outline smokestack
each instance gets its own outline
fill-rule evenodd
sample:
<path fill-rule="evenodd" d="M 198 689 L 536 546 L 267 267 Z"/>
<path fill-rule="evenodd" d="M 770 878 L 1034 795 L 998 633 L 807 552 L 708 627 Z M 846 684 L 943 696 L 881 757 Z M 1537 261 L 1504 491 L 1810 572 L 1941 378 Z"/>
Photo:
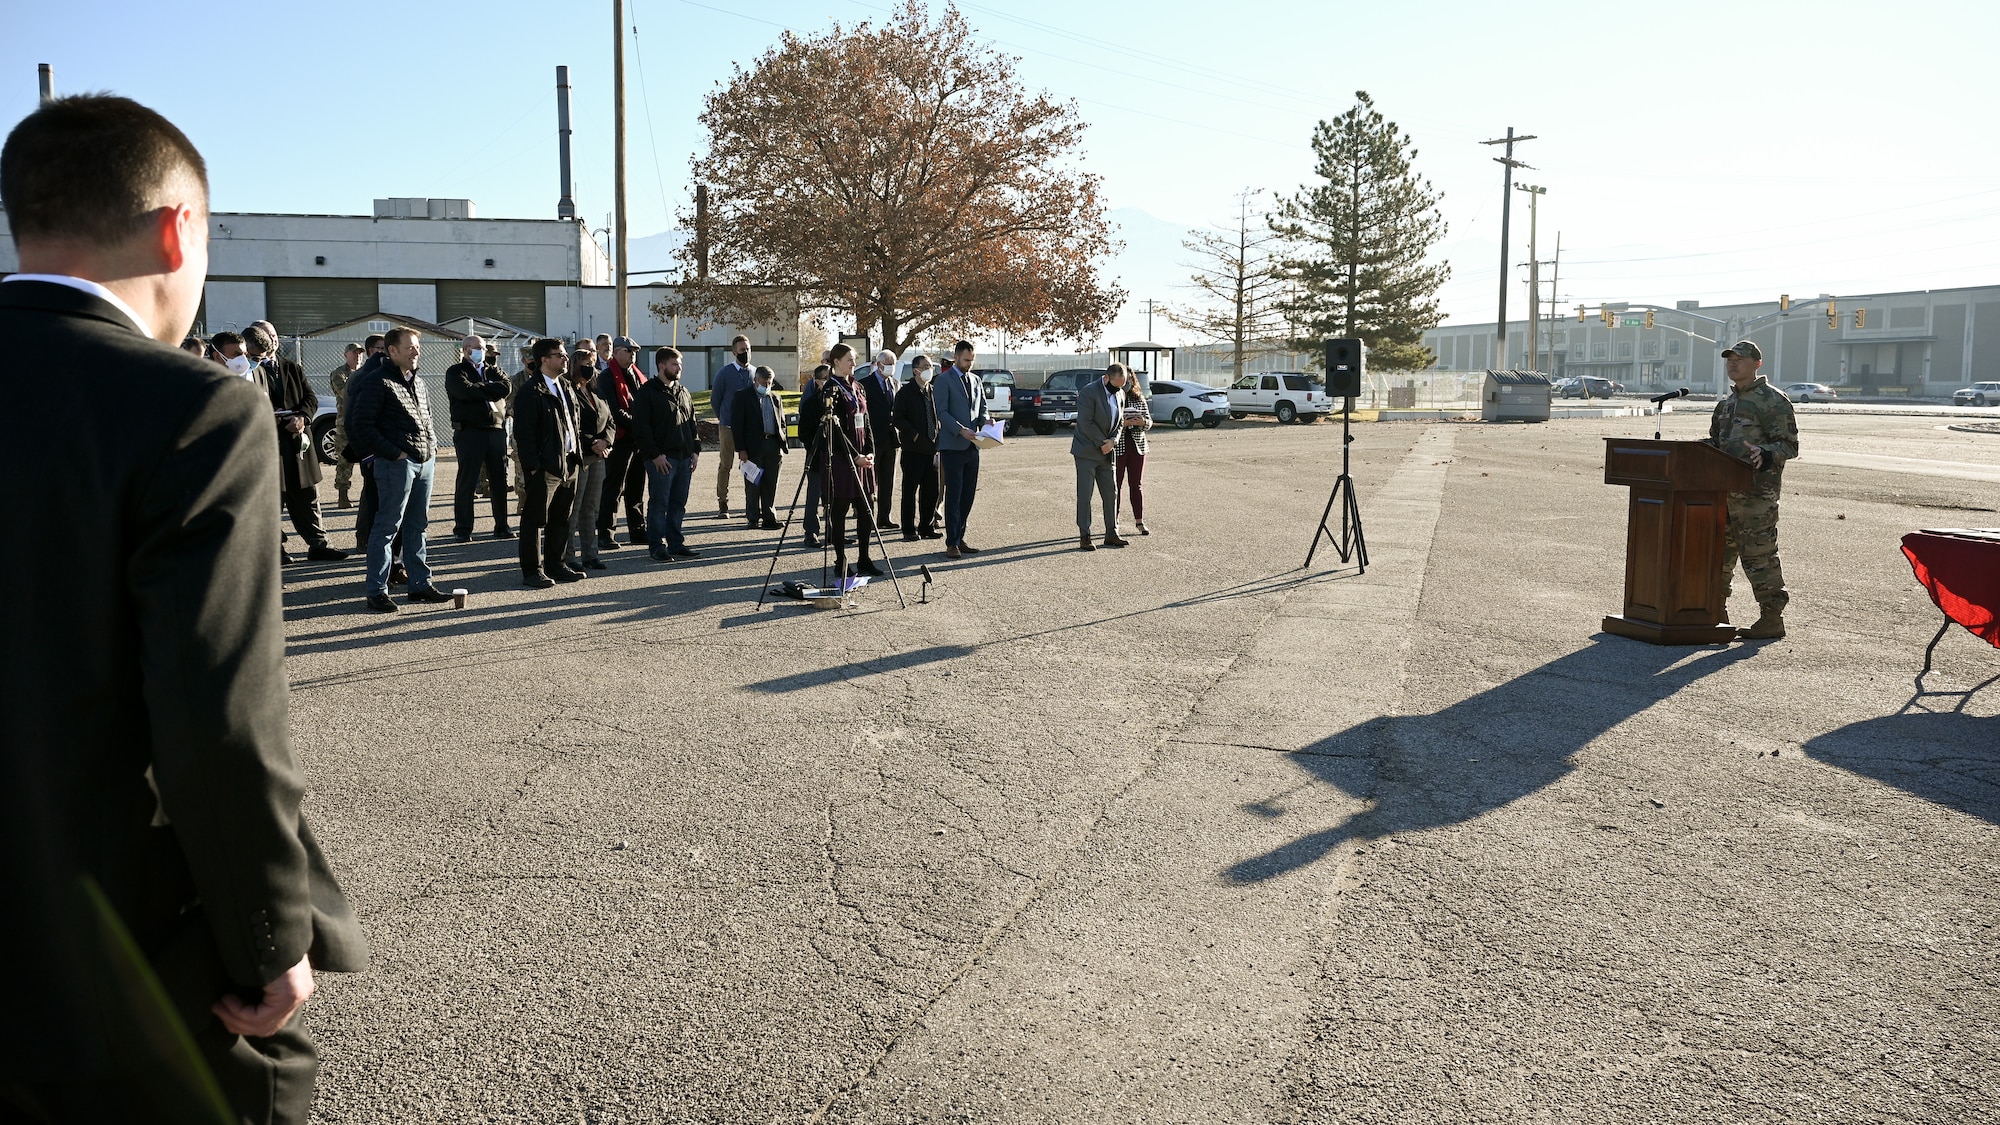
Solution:
<path fill-rule="evenodd" d="M 574 220 L 577 216 L 571 166 L 570 86 L 567 66 L 559 65 L 556 69 L 557 101 L 559 138 L 560 196 L 557 207 L 558 218 Z"/>
<path fill-rule="evenodd" d="M 708 232 L 708 187 L 704 184 L 696 186 L 695 205 L 695 251 L 698 279 L 706 281 L 709 273 Z"/>
<path fill-rule="evenodd" d="M 45 105 L 55 98 L 52 66 L 46 63 L 38 64 L 38 71 L 40 98 L 40 103 Z"/>

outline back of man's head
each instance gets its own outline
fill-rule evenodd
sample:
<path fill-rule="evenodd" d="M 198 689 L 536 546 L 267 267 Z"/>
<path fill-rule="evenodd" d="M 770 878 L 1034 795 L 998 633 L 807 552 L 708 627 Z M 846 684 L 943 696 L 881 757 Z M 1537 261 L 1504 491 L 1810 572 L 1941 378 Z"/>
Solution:
<path fill-rule="evenodd" d="M 205 162 L 188 138 L 166 118 L 130 99 L 103 93 L 54 98 L 16 125 L 0 152 L 0 193 L 15 242 L 64 241 L 101 249 L 113 249 L 146 226 L 151 213 L 179 203 L 197 207 L 206 222 L 208 191 Z"/>

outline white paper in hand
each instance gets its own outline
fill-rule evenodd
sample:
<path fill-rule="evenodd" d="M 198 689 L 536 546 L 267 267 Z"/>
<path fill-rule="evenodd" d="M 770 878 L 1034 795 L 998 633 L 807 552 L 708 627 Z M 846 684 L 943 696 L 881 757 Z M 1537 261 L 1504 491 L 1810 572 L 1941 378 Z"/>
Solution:
<path fill-rule="evenodd" d="M 978 430 L 971 442 L 978 448 L 983 449 L 995 448 L 1004 444 L 1004 431 L 1003 424 L 999 422 L 994 422 Z"/>
<path fill-rule="evenodd" d="M 759 482 L 764 471 L 753 462 L 745 461 L 739 465 L 741 473 L 749 484 L 755 485 Z"/>

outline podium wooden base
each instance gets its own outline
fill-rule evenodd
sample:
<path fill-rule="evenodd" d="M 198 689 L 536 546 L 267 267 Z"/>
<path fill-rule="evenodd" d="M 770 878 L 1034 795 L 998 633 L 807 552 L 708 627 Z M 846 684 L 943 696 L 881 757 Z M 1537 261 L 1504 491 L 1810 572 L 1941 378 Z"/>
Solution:
<path fill-rule="evenodd" d="M 1612 614 L 1602 618 L 1602 631 L 1658 645 L 1706 645 L 1734 642 L 1737 638 L 1737 627 L 1725 621 L 1714 625 L 1662 625 Z"/>

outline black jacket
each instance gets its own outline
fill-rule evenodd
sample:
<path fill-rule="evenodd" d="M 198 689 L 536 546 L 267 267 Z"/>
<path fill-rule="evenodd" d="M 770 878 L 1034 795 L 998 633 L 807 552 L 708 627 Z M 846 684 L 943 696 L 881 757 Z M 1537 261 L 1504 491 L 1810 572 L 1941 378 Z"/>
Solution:
<path fill-rule="evenodd" d="M 582 456 L 593 456 L 592 449 L 595 442 L 602 441 L 608 446 L 613 442 L 613 419 L 611 408 L 592 388 L 579 391 L 575 383 L 570 383 L 570 390 L 575 397 L 577 410 L 579 451 Z"/>
<path fill-rule="evenodd" d="M 319 483 L 323 476 L 310 425 L 318 410 L 318 397 L 300 364 L 289 360 L 267 360 L 263 366 L 268 380 L 267 388 L 274 414 L 283 488 L 288 491 L 312 488 Z M 287 433 L 284 422 L 288 418 L 298 418 L 304 425 L 298 434 Z"/>
<path fill-rule="evenodd" d="M 798 439 L 807 452 L 810 466 L 817 468 L 821 463 L 814 449 L 825 413 L 825 404 L 823 394 L 824 382 L 802 381 L 798 414 Z"/>
<path fill-rule="evenodd" d="M 550 390 L 546 379 L 534 379 L 524 384 L 514 397 L 514 437 L 518 459 L 524 473 L 540 473 L 562 477 L 569 476 L 580 459 L 581 444 L 574 455 L 565 446 L 565 421 L 570 434 L 578 434 L 580 429 L 573 390 L 558 376 L 563 393 L 560 398 Z"/>
<path fill-rule="evenodd" d="M 893 421 L 902 447 L 934 452 L 937 418 L 932 386 L 913 379 L 897 390 L 893 404 Z"/>
<path fill-rule="evenodd" d="M 304 785 L 290 742 L 277 543 L 279 477 L 272 437 L 272 403 L 252 383 L 143 334 L 106 301 L 51 282 L 0 283 L 0 337 L 92 373 L 91 379 L 48 379 L 28 365 L 0 371 L 10 409 L 0 412 L 0 471 L 18 485 L 0 490 L 0 525 L 64 542 L 58 597 L 33 596 L 51 588 L 46 558 L 34 550 L 0 551 L 0 581 L 17 594 L 0 605 L 0 876 L 0 965 L 7 967 L 7 1002 L 0 1010 L 0 1089 L 17 1078 L 93 1080 L 128 1062 L 105 1029 L 159 1027 L 126 965 L 109 958 L 82 881 L 99 889 L 172 1005 L 191 1021 L 209 1022 L 208 1006 L 228 989 L 259 989 L 311 953 L 316 969 L 354 972 L 366 967 L 366 943 L 299 811 Z M 49 418 L 85 418 L 89 426 L 50 425 Z"/>
<path fill-rule="evenodd" d="M 894 418 L 894 401 L 898 389 L 893 380 L 893 371 L 885 375 L 872 367 L 867 374 L 857 376 L 857 383 L 864 391 L 873 439 L 877 451 L 886 451 L 898 448 L 900 444 Z"/>
<path fill-rule="evenodd" d="M 379 364 L 364 367 L 349 384 L 349 413 L 346 429 L 350 444 L 365 458 L 371 456 L 392 460 L 400 453 L 422 463 L 434 456 L 435 440 L 427 390 L 421 376 L 404 377 L 394 363 L 385 359 Z"/>
<path fill-rule="evenodd" d="M 454 429 L 500 429 L 504 427 L 505 402 L 511 391 L 508 381 L 497 369 L 490 367 L 476 367 L 468 362 L 460 362 L 447 369 L 444 381 L 445 392 L 449 400 L 450 419 Z"/>
<path fill-rule="evenodd" d="M 753 387 L 732 397 L 730 425 L 737 451 L 745 453 L 754 461 L 762 462 L 773 456 L 782 457 L 787 443 L 783 402 L 775 392 L 767 396 L 758 394 Z M 776 405 L 776 433 L 768 436 L 764 429 L 763 404 L 768 401 Z"/>
<path fill-rule="evenodd" d="M 628 394 L 621 404 L 617 367 L 608 364 L 596 377 L 596 391 L 612 410 L 615 433 L 614 444 L 621 448 L 629 447 L 633 440 L 631 428 L 633 406 L 637 399 L 637 393 L 649 380 L 635 367 L 625 369 L 625 386 Z"/>
<path fill-rule="evenodd" d="M 656 378 L 642 383 L 634 397 L 630 425 L 640 456 L 649 461 L 663 454 L 673 459 L 693 457 L 700 449 L 695 415 L 690 396 L 680 382 Z"/>

